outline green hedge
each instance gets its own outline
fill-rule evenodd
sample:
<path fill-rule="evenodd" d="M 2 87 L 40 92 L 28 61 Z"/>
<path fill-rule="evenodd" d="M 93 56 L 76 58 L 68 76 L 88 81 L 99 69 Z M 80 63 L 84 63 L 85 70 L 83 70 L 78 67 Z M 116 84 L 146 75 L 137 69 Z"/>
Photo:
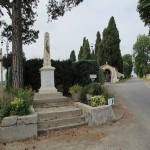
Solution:
<path fill-rule="evenodd" d="M 55 66 L 55 73 L 54 71 L 55 79 L 55 86 L 58 90 L 62 89 L 63 94 L 66 95 L 68 94 L 69 88 L 75 84 L 78 84 L 83 86 L 88 84 L 91 82 L 89 76 L 91 74 L 96 74 L 97 76 L 97 77 L 96 81 L 101 83 L 102 81 L 102 74 L 101 70 L 97 61 L 81 61 L 74 63 L 70 60 L 62 60 L 64 61 L 56 60 L 51 60 L 51 63 L 54 68 Z M 40 87 L 40 82 L 41 84 L 40 77 L 40 71 L 39 71 L 42 66 L 44 60 L 35 58 L 36 59 L 32 59 L 25 61 L 24 68 L 24 86 L 27 87 L 32 87 L 33 90 L 38 90 Z"/>
<path fill-rule="evenodd" d="M 97 82 L 102 83 L 102 70 L 100 68 L 98 61 L 92 60 L 88 60 L 90 61 L 79 61 L 74 64 L 74 70 L 76 79 L 76 83 L 83 86 L 88 85 L 90 82 L 91 84 L 91 81 L 89 77 L 92 74 L 96 74 L 97 76 L 96 80 L 94 81 Z"/>
<path fill-rule="evenodd" d="M 26 87 L 30 87 L 34 90 L 37 91 L 40 87 L 41 86 L 40 83 L 40 69 L 43 65 L 41 64 L 43 64 L 43 60 L 41 59 L 36 58 L 34 59 L 26 60 L 24 63 L 24 86 Z"/>

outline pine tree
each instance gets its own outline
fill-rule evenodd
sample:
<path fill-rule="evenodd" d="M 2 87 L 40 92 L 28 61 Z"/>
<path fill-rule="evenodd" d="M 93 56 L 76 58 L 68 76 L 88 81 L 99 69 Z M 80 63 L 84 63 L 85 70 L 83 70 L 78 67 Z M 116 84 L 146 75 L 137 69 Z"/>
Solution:
<path fill-rule="evenodd" d="M 73 63 L 74 62 L 76 61 L 76 57 L 75 52 L 73 49 L 70 54 L 70 59 Z"/>
<path fill-rule="evenodd" d="M 100 50 L 101 38 L 100 32 L 98 31 L 96 36 L 95 49 L 95 57 L 98 61 L 98 54 L 99 52 L 98 51 Z"/>
<path fill-rule="evenodd" d="M 120 45 L 119 32 L 116 26 L 116 24 L 114 18 L 115 17 L 111 17 L 109 23 L 108 22 L 108 27 L 104 29 L 103 33 L 103 37 L 101 45 L 103 57 L 104 58 L 102 62 L 101 63 L 105 64 L 107 62 L 114 67 L 115 67 L 119 70 L 118 71 L 122 72 L 123 70 L 123 62 L 120 50 Z"/>

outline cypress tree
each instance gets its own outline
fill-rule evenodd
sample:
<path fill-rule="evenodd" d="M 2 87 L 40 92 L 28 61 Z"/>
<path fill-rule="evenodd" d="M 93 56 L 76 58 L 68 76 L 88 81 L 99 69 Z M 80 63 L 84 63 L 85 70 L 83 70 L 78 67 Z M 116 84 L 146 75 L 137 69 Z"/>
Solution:
<path fill-rule="evenodd" d="M 83 48 L 81 45 L 80 50 L 78 55 L 78 59 L 79 61 L 82 60 Z"/>
<path fill-rule="evenodd" d="M 75 52 L 73 49 L 70 54 L 70 59 L 73 63 L 74 62 L 76 61 L 76 57 Z"/>
<path fill-rule="evenodd" d="M 122 72 L 123 67 L 123 63 L 121 54 L 120 49 L 120 45 L 119 32 L 116 26 L 115 20 L 114 17 L 111 17 L 109 23 L 108 22 L 108 27 L 104 29 L 103 34 L 102 45 L 101 45 L 102 50 L 101 54 L 102 53 L 104 58 L 102 62 L 100 63 L 104 63 L 103 64 L 107 62 L 114 67 L 115 67 L 119 70 L 118 71 Z"/>
<path fill-rule="evenodd" d="M 83 57 L 82 55 L 83 60 L 90 60 L 91 58 L 90 48 L 88 39 L 86 39 L 85 43 L 82 44 L 84 44 L 83 47 Z"/>
<path fill-rule="evenodd" d="M 95 49 L 95 57 L 97 61 L 98 59 L 98 51 L 100 50 L 101 38 L 100 32 L 98 31 L 96 36 Z"/>

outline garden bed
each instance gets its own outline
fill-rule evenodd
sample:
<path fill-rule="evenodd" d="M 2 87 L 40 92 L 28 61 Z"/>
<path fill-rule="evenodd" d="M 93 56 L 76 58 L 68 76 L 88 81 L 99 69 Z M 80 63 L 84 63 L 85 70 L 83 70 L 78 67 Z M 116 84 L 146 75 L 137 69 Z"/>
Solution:
<path fill-rule="evenodd" d="M 88 121 L 89 126 L 97 126 L 103 124 L 114 122 L 116 119 L 115 115 L 112 109 L 112 106 L 104 105 L 105 106 L 92 107 L 88 105 L 78 102 L 76 102 L 73 104 L 77 107 L 82 109 L 85 116 L 87 123 Z"/>
<path fill-rule="evenodd" d="M 25 139 L 32 138 L 37 138 L 37 115 L 34 111 L 33 107 L 31 107 L 31 112 L 33 112 L 29 115 L 23 116 L 15 116 L 5 117 L 2 121 L 0 127 L 0 143 L 13 141 Z"/>

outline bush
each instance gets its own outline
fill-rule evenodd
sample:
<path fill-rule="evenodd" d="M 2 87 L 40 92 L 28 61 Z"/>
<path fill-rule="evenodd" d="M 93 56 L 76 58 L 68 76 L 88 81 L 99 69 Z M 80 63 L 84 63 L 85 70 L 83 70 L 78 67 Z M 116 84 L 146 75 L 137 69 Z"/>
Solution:
<path fill-rule="evenodd" d="M 73 86 L 69 89 L 69 91 L 72 95 L 73 94 L 80 93 L 82 88 L 80 85 L 77 84 Z"/>
<path fill-rule="evenodd" d="M 115 95 L 107 90 L 108 89 L 103 88 L 102 93 L 102 94 L 104 97 L 106 101 L 107 102 L 109 101 L 107 101 L 109 98 L 113 98 L 114 96 Z"/>
<path fill-rule="evenodd" d="M 4 102 L 2 103 L 1 101 L 0 108 L 0 118 L 3 119 L 5 117 L 7 117 L 11 115 L 16 115 L 21 116 L 30 114 L 30 107 L 32 100 L 33 93 L 31 89 L 27 90 L 29 89 L 17 89 L 15 90 L 11 90 L 11 92 L 14 98 L 13 97 L 13 101 L 9 102 Z"/>
<path fill-rule="evenodd" d="M 101 95 L 102 93 L 102 88 L 100 84 L 95 82 L 94 82 L 88 85 L 88 94 L 93 95 L 91 96 L 97 95 Z"/>
<path fill-rule="evenodd" d="M 74 64 L 75 75 L 76 79 L 76 83 L 83 86 L 87 85 L 91 83 L 91 81 L 89 77 L 92 74 L 96 74 L 97 76 L 96 80 L 94 81 L 97 82 L 102 83 L 102 72 L 101 70 L 98 62 L 93 60 L 88 60 L 90 61 L 79 61 Z"/>
<path fill-rule="evenodd" d="M 92 97 L 91 96 L 90 106 L 95 107 L 102 106 L 106 104 L 106 102 L 104 96 L 100 95 Z"/>

